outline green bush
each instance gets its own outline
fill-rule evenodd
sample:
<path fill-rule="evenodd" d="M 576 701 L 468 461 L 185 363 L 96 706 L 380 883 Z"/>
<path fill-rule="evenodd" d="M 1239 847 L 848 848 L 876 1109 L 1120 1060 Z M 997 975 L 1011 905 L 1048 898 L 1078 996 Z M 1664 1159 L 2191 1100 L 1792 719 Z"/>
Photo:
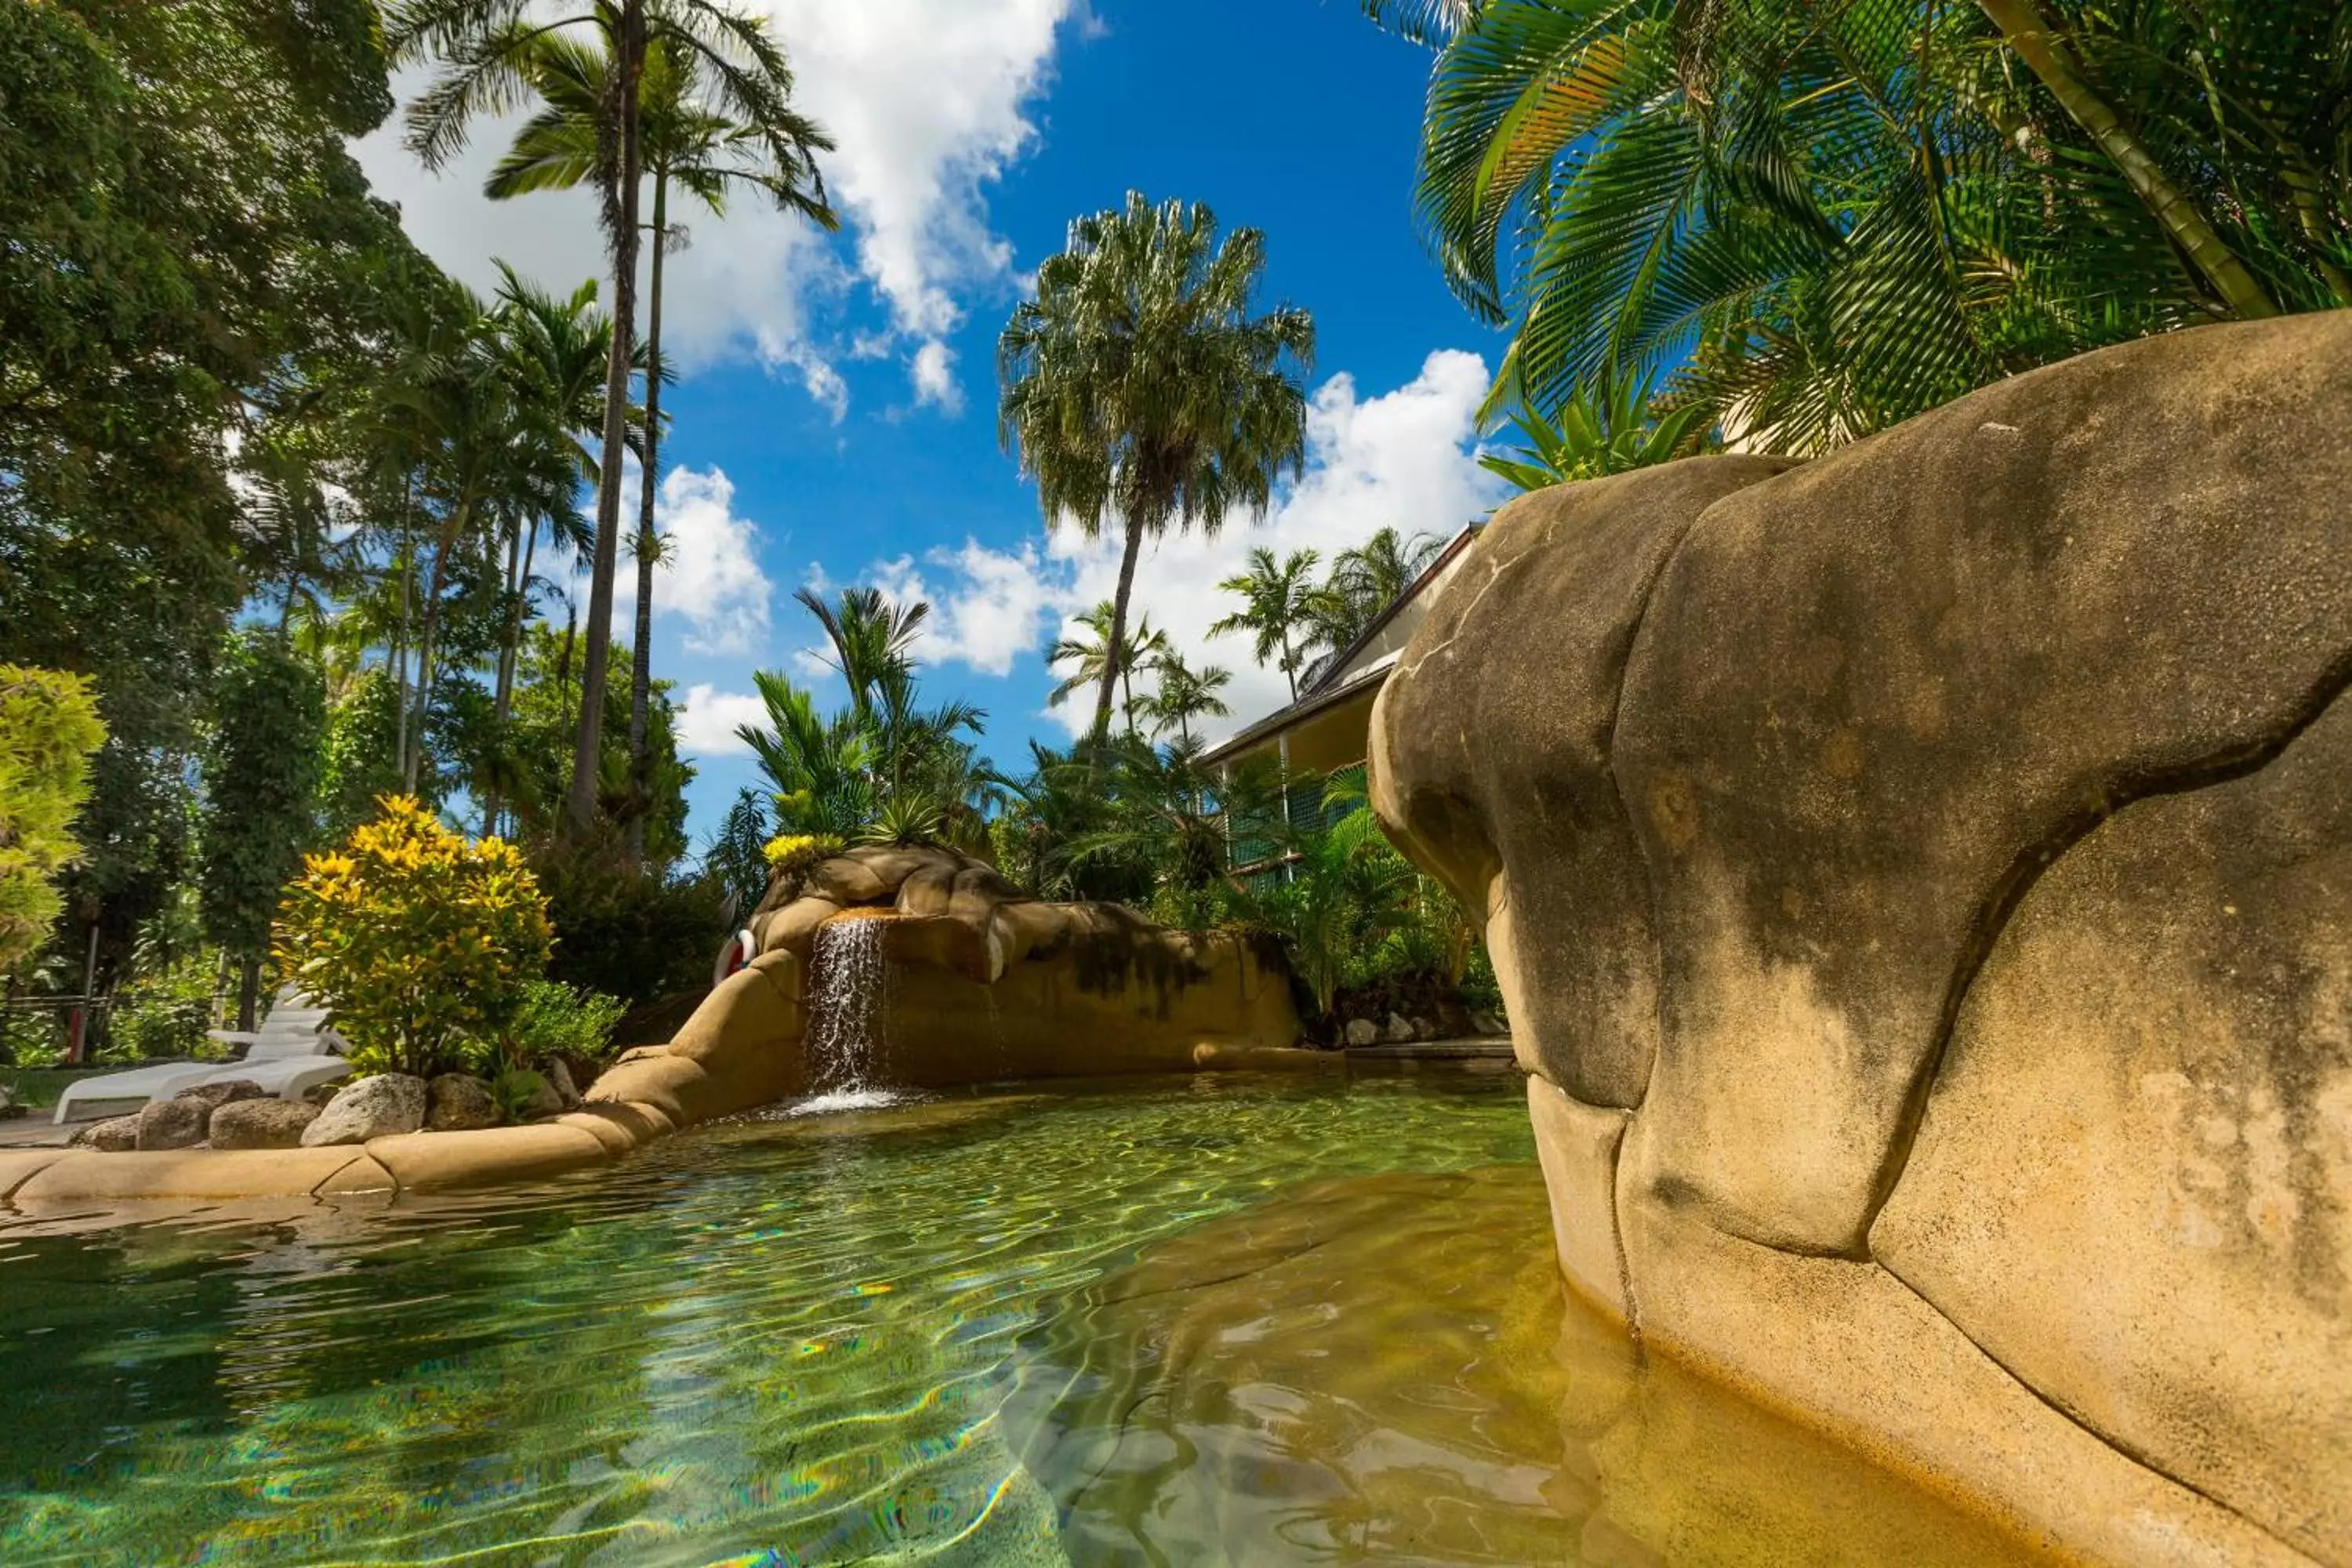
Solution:
<path fill-rule="evenodd" d="M 39 946 L 62 910 L 54 877 L 79 856 L 80 847 L 68 831 L 89 791 L 90 757 L 106 738 L 87 681 L 79 675 L 0 664 L 0 973 L 14 969 Z"/>
<path fill-rule="evenodd" d="M 307 857 L 305 875 L 289 887 L 274 942 L 278 963 L 305 993 L 328 1005 L 331 1025 L 351 1042 L 353 1064 L 362 1072 L 400 1071 L 424 1076 L 462 1060 L 467 1042 L 501 1037 L 547 961 L 551 940 L 545 899 L 514 847 L 495 837 L 471 843 L 446 828 L 412 798 L 386 797 L 382 818 L 357 830 L 341 851 Z"/>
<path fill-rule="evenodd" d="M 152 975 L 145 975 L 117 991 L 108 1026 L 108 1056 L 131 1061 L 182 1058 L 227 1058 L 226 1047 L 207 1038 L 205 1031 L 216 1024 L 215 963 L 201 953 Z"/>
<path fill-rule="evenodd" d="M 610 1050 L 613 1028 L 629 1009 L 626 1001 L 600 992 L 543 980 L 530 983 L 505 1036 L 508 1060 L 520 1064 L 541 1062 L 551 1057 L 601 1060 Z"/>
<path fill-rule="evenodd" d="M 530 860 L 547 901 L 557 939 L 546 976 L 570 985 L 592 988 L 638 1005 L 709 984 L 711 962 L 726 930 L 719 917 L 727 893 L 716 878 L 673 879 L 632 865 L 618 842 L 593 839 L 575 843 L 549 842 L 533 847 Z"/>

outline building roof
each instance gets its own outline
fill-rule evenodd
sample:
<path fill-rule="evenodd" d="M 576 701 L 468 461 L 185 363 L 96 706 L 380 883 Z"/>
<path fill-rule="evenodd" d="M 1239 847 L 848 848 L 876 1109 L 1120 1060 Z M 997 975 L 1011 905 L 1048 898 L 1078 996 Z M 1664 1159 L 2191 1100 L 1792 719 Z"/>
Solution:
<path fill-rule="evenodd" d="M 1202 753 L 1202 762 L 1214 765 L 1251 750 L 1300 722 L 1379 686 L 1398 660 L 1394 650 L 1357 669 L 1349 666 L 1402 611 L 1437 580 L 1476 536 L 1482 525 L 1475 522 L 1464 528 L 1393 601 L 1374 616 L 1350 644 L 1325 661 L 1294 701 L 1255 722 Z"/>

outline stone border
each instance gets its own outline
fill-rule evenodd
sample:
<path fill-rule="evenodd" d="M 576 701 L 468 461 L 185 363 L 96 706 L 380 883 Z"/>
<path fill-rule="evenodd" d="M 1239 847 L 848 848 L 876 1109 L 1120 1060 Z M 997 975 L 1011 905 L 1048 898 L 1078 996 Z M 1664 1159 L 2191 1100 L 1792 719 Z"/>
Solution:
<path fill-rule="evenodd" d="M 202 1203 L 259 1197 L 334 1197 L 452 1192 L 531 1182 L 603 1165 L 674 1131 L 677 1124 L 652 1106 L 616 1102 L 588 1105 L 541 1122 L 516 1127 L 386 1135 L 358 1144 L 273 1150 L 100 1152 L 75 1147 L 0 1151 L 0 1204 L 29 1216 L 77 1205 L 173 1201 Z"/>

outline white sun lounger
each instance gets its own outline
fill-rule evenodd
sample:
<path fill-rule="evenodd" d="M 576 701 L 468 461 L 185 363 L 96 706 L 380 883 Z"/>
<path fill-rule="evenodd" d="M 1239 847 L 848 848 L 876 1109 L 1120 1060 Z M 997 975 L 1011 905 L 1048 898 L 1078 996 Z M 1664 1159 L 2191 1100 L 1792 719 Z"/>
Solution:
<path fill-rule="evenodd" d="M 58 1124 L 125 1113 L 207 1082 L 252 1081 L 268 1094 L 287 1100 L 300 1099 L 310 1089 L 348 1076 L 353 1068 L 340 1054 L 345 1042 L 322 1026 L 326 1011 L 289 990 L 279 994 L 259 1030 L 246 1032 L 213 1029 L 208 1036 L 226 1043 L 248 1047 L 244 1058 L 232 1064 L 167 1063 L 84 1079 L 68 1087 L 60 1100 L 53 1121 Z"/>

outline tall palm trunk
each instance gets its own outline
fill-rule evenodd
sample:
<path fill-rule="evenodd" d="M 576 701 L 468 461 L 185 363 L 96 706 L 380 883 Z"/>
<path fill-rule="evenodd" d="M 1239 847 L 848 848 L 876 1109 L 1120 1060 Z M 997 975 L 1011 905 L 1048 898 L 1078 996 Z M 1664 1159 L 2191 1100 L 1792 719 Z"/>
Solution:
<path fill-rule="evenodd" d="M 611 237 L 614 294 L 597 513 L 575 750 L 566 804 L 566 825 L 574 835 L 586 833 L 595 817 L 621 503 L 622 460 L 625 447 L 627 400 L 634 349 L 639 161 L 638 95 L 646 45 L 646 0 L 624 0 L 617 43 L 619 58 L 616 85 L 619 152 L 617 174 L 607 193 L 606 225 Z"/>
<path fill-rule="evenodd" d="M 1144 530 L 1139 517 L 1127 520 L 1127 532 L 1120 571 L 1113 603 L 1113 616 L 1108 635 L 1093 730 L 1093 739 L 1098 746 L 1107 740 L 1115 690 L 1123 671 L 1129 606 Z"/>
<path fill-rule="evenodd" d="M 2043 16 L 2037 0 L 1977 0 L 2008 44 L 2085 132 L 2089 134 L 2234 317 L 2255 320 L 2277 315 L 2277 308 L 2242 261 L 2231 251 L 2187 192 L 2172 180 L 2139 139 L 2093 87 L 2063 39 Z"/>
<path fill-rule="evenodd" d="M 417 670 L 417 692 L 412 730 L 414 743 L 406 758 L 403 781 L 404 794 L 415 794 L 423 753 L 433 680 L 439 617 L 446 585 L 448 558 L 470 521 L 472 500 L 467 497 L 455 507 L 439 540 L 424 612 Z"/>
<path fill-rule="evenodd" d="M 502 737 L 511 708 L 511 698 L 526 609 L 524 595 L 538 529 L 536 518 L 518 524 L 509 539 L 507 576 L 509 593 L 515 602 L 499 652 L 494 696 L 494 733 Z M 485 835 L 495 835 L 504 798 L 500 776 L 495 769 L 485 792 L 483 825 Z M 522 542 L 525 532 L 530 536 L 528 547 Z"/>
<path fill-rule="evenodd" d="M 1297 670 L 1298 662 L 1291 644 L 1286 625 L 1280 637 L 1286 677 L 1288 684 L 1290 702 L 1296 704 L 1298 695 Z"/>
<path fill-rule="evenodd" d="M 656 521 L 659 442 L 660 344 L 667 174 L 666 166 L 655 175 L 649 286 L 645 445 L 636 550 L 637 579 L 633 647 L 629 739 L 631 816 L 626 829 L 627 854 L 632 863 L 642 860 L 651 787 L 648 738 L 650 680 L 649 655 L 655 566 L 657 559 Z"/>
<path fill-rule="evenodd" d="M 398 629 L 394 645 L 392 661 L 395 682 L 396 713 L 394 765 L 404 775 L 407 770 L 408 735 L 407 655 L 410 628 L 411 583 L 413 574 L 412 543 L 413 468 L 404 472 L 401 513 L 402 544 L 398 566 L 401 600 Z"/>

